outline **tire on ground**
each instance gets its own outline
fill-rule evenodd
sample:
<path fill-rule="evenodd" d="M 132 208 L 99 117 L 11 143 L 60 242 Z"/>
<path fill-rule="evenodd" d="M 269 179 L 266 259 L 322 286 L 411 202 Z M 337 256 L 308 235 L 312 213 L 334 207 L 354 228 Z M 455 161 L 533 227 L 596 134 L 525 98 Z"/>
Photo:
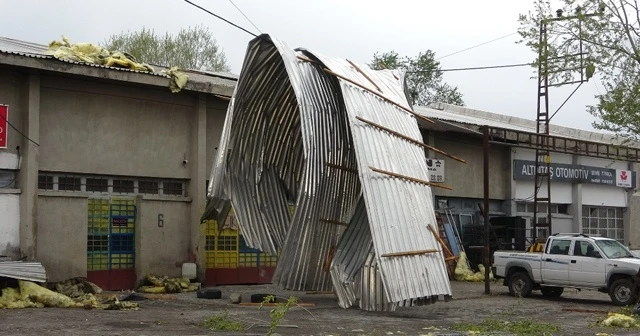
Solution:
<path fill-rule="evenodd" d="M 196 292 L 197 298 L 206 299 L 220 299 L 222 294 L 220 289 L 214 288 L 203 288 L 199 290 Z"/>
<path fill-rule="evenodd" d="M 533 288 L 533 282 L 526 272 L 514 272 L 509 278 L 509 282 L 508 286 L 510 294 L 517 297 L 527 297 L 530 295 Z"/>
<path fill-rule="evenodd" d="M 636 303 L 638 292 L 637 288 L 635 284 L 631 279 L 626 278 L 622 278 L 614 281 L 609 289 L 609 295 L 613 303 L 619 306 L 623 306 L 632 305 Z"/>
<path fill-rule="evenodd" d="M 544 296 L 547 297 L 554 298 L 559 297 L 562 295 L 564 288 L 562 287 L 551 287 L 543 286 L 545 287 L 541 287 L 541 291 Z"/>
<path fill-rule="evenodd" d="M 273 296 L 275 297 L 275 295 L 271 294 L 255 294 L 251 295 L 251 302 L 254 303 L 263 303 L 268 296 Z M 276 301 L 275 298 L 271 300 L 270 301 L 269 303 L 273 303 Z"/>

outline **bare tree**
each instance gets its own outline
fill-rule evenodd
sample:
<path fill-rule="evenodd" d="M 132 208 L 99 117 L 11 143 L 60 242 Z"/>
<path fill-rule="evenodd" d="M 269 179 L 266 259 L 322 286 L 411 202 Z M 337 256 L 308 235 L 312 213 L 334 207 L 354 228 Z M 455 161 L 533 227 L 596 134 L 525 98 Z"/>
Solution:
<path fill-rule="evenodd" d="M 212 32 L 204 26 L 199 26 L 183 28 L 175 35 L 170 34 L 158 35 L 152 30 L 145 28 L 135 32 L 124 32 L 111 36 L 103 43 L 104 47 L 110 50 L 119 50 L 127 53 L 135 57 L 137 61 L 169 67 L 175 66 L 184 69 L 211 71 L 230 71 L 229 65 L 222 49 L 218 44 Z"/>

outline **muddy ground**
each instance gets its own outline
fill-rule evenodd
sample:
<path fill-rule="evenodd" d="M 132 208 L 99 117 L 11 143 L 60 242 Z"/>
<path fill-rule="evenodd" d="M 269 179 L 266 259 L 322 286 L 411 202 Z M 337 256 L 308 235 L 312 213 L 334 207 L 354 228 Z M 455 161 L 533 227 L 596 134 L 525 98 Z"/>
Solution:
<path fill-rule="evenodd" d="M 560 299 L 545 299 L 536 292 L 530 298 L 520 299 L 509 296 L 505 287 L 498 283 L 492 283 L 492 295 L 484 295 L 484 284 L 453 282 L 454 299 L 448 303 L 443 302 L 421 307 L 404 308 L 392 313 L 366 312 L 356 308 L 345 310 L 338 307 L 335 296 L 273 290 L 272 286 L 230 286 L 220 287 L 223 291 L 223 298 L 219 300 L 195 299 L 195 293 L 180 293 L 175 300 L 150 300 L 140 301 L 140 311 L 110 311 L 50 308 L 36 309 L 0 310 L 0 335 L 25 335 L 29 336 L 56 335 L 211 335 L 265 335 L 267 328 L 261 325 L 269 322 L 269 309 L 253 307 L 241 307 L 230 303 L 228 298 L 231 293 L 242 293 L 244 301 L 248 301 L 251 293 L 272 293 L 285 297 L 293 295 L 298 297 L 304 302 L 317 304 L 308 308 L 309 313 L 297 307 L 287 314 L 281 324 L 298 327 L 278 328 L 277 333 L 284 335 L 430 335 L 464 335 L 446 329 L 457 322 L 473 322 L 478 323 L 487 318 L 503 321 L 514 321 L 527 318 L 558 325 L 562 328 L 558 335 L 596 335 L 599 331 L 612 335 L 640 335 L 639 329 L 634 331 L 593 327 L 596 321 L 605 317 L 607 311 L 616 311 L 620 309 L 611 303 L 607 295 L 598 292 L 567 290 Z M 241 332 L 212 332 L 203 327 L 204 318 L 226 311 L 229 315 L 242 321 L 251 328 Z M 592 312 L 574 312 L 567 309 L 584 309 Z"/>

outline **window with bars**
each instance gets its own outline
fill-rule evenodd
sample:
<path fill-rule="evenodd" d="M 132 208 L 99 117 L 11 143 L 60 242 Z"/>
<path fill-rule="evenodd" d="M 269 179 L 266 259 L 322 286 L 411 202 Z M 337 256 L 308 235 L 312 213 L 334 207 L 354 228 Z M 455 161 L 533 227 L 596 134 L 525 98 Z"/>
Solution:
<path fill-rule="evenodd" d="M 43 190 L 53 190 L 54 188 L 54 180 L 53 176 L 49 175 L 39 175 L 38 180 L 38 189 Z"/>
<path fill-rule="evenodd" d="M 113 182 L 113 192 L 116 193 L 134 193 L 134 181 L 132 180 L 126 180 L 114 179 Z"/>
<path fill-rule="evenodd" d="M 108 179 L 104 178 L 87 178 L 86 181 L 86 191 L 91 192 L 108 192 Z"/>
<path fill-rule="evenodd" d="M 551 214 L 569 214 L 569 204 L 559 204 L 551 203 Z M 533 202 L 528 202 L 526 203 L 517 203 L 516 208 L 517 212 L 522 213 L 534 213 L 534 206 Z M 539 203 L 538 206 L 538 213 L 547 213 L 547 203 Z"/>
<path fill-rule="evenodd" d="M 63 191 L 80 191 L 81 189 L 81 177 L 60 176 L 58 178 L 58 190 Z"/>
<path fill-rule="evenodd" d="M 50 191 L 81 191 L 91 193 L 139 194 L 146 194 L 178 196 L 185 196 L 185 180 L 168 179 L 156 178 L 158 179 L 146 178 L 139 179 L 130 177 L 125 178 L 121 177 L 82 175 L 58 174 L 50 172 L 40 172 L 38 179 L 38 189 Z"/>
<path fill-rule="evenodd" d="M 583 206 L 582 220 L 583 232 L 586 234 L 599 235 L 617 240 L 624 243 L 624 231 L 623 208 L 609 207 L 605 207 Z"/>
<path fill-rule="evenodd" d="M 164 181 L 163 184 L 163 194 L 166 195 L 183 195 L 184 185 L 183 183 L 179 182 Z"/>
<path fill-rule="evenodd" d="M 157 181 L 146 181 L 142 180 L 138 182 L 139 184 L 139 193 L 144 194 L 159 194 L 159 182 Z"/>

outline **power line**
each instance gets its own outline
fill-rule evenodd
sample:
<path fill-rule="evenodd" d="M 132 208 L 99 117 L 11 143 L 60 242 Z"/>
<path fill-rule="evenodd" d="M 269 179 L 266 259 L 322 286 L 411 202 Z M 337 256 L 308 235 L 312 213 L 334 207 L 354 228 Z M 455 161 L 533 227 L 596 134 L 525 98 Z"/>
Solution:
<path fill-rule="evenodd" d="M 471 67 L 463 68 L 442 69 L 438 71 L 445 72 L 463 71 L 478 70 L 496 69 L 503 68 L 510 68 L 517 67 L 530 66 L 533 64 L 531 63 L 519 63 L 517 64 L 498 65 L 490 66 Z M 409 71 L 408 73 L 432 72 L 432 70 L 426 70 L 424 71 Z"/>
<path fill-rule="evenodd" d="M 1 118 L 13 129 L 22 136 L 37 146 L 39 146 L 39 144 L 27 136 L 19 130 L 12 124 L 2 115 L 0 113 L 0 118 Z"/>
<path fill-rule="evenodd" d="M 257 31 L 261 33 L 261 31 L 248 17 L 232 0 L 229 0 L 229 1 L 247 20 Z"/>
<path fill-rule="evenodd" d="M 517 34 L 517 32 L 516 32 L 500 37 L 496 38 L 492 40 L 475 45 L 471 47 L 454 52 L 438 58 L 435 60 L 438 60 L 451 56 L 470 50 L 491 43 Z"/>
<path fill-rule="evenodd" d="M 256 34 L 224 18 L 188 0 L 183 0 L 186 2 L 197 8 L 233 26 L 255 37 L 259 37 Z"/>

